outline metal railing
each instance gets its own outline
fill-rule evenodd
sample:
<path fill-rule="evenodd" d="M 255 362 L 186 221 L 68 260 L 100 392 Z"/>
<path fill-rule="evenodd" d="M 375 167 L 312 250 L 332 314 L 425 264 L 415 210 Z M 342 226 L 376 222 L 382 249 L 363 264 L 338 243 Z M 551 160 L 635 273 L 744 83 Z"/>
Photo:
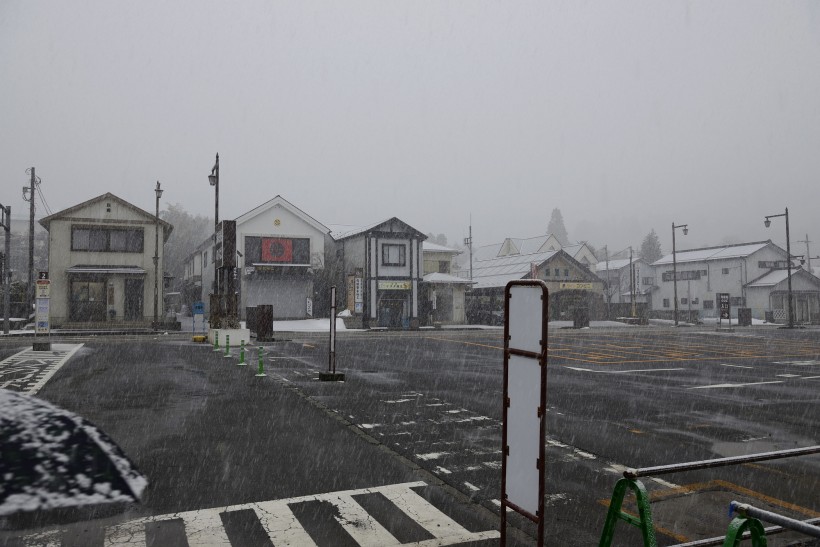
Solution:
<path fill-rule="evenodd" d="M 657 547 L 648 491 L 638 478 L 707 469 L 800 456 L 820 453 L 820 444 L 809 447 L 723 458 L 641 468 L 629 468 L 624 471 L 624 477 L 617 482 L 614 489 L 598 547 L 611 547 L 617 522 L 623 521 L 638 528 L 641 532 L 644 547 Z M 625 495 L 630 490 L 635 494 L 638 511 L 638 517 L 621 511 Z M 758 519 L 745 520 L 745 526 L 739 533 L 751 532 L 752 538 L 761 533 L 766 534 Z M 680 544 L 688 546 L 719 545 L 722 543 L 708 543 L 720 538 L 712 538 L 705 543 L 692 543 Z M 788 519 L 794 522 L 803 522 L 792 519 Z M 726 537 L 720 540 L 728 539 L 729 533 Z"/>

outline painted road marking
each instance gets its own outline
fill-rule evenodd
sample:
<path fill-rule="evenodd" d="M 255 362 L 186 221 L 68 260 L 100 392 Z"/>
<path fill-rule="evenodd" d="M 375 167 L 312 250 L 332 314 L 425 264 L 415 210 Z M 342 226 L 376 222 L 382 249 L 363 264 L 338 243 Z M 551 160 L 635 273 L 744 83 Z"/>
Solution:
<path fill-rule="evenodd" d="M 616 374 L 639 373 L 650 372 L 673 371 L 685 370 L 681 367 L 675 368 L 663 368 L 645 369 L 623 370 L 618 371 L 606 370 L 597 370 L 578 367 L 571 367 L 565 365 L 564 368 L 577 371 L 597 373 Z"/>
<path fill-rule="evenodd" d="M 121 546 L 142 547 L 147 546 L 146 525 L 157 522 L 181 520 L 190 547 L 230 547 L 231 543 L 222 522 L 222 515 L 236 511 L 253 510 L 273 545 L 317 546 L 289 506 L 294 504 L 317 501 L 331 504 L 334 508 L 334 518 L 359 546 L 373 546 L 413 545 L 427 547 L 447 545 L 498 538 L 500 533 L 495 530 L 471 532 L 445 514 L 412 489 L 427 486 L 422 481 L 355 490 L 344 491 L 277 500 L 140 518 L 105 528 L 105 547 Z M 435 539 L 403 544 L 369 514 L 353 497 L 367 494 L 381 494 L 399 510 L 428 532 Z M 26 546 L 41 545 L 43 537 L 41 533 L 27 536 L 24 540 Z"/>
<path fill-rule="evenodd" d="M 750 369 L 754 369 L 754 367 L 750 366 L 739 365 L 722 363 L 720 364 L 721 366 L 737 368 Z"/>
<path fill-rule="evenodd" d="M 750 386 L 757 385 L 772 384 L 776 384 L 783 383 L 783 381 L 765 381 L 763 382 L 741 383 L 729 383 L 709 385 L 702 386 L 698 386 L 687 388 L 690 389 L 701 389 L 724 388 L 733 388 Z"/>
<path fill-rule="evenodd" d="M 812 360 L 807 360 L 805 361 L 778 361 L 773 363 L 778 364 L 793 365 L 800 366 L 809 366 L 816 365 L 820 364 L 820 361 Z"/>
<path fill-rule="evenodd" d="M 33 395 L 37 394 L 51 377 L 84 345 L 82 344 L 52 344 L 52 351 L 34 351 L 28 348 L 0 362 L 0 388 L 8 389 Z"/>

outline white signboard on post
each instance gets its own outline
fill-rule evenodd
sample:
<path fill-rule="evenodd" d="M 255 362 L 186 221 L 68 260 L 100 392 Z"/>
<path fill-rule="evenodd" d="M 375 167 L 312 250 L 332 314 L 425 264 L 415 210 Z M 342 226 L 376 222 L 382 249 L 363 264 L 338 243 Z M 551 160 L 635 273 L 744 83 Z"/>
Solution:
<path fill-rule="evenodd" d="M 546 398 L 547 332 L 548 292 L 546 284 L 540 280 L 510 281 L 505 290 L 505 329 L 502 452 L 501 539 L 504 546 L 506 535 L 506 508 L 512 509 L 536 523 L 538 527 L 537 545 L 544 546 L 544 498 Z"/>

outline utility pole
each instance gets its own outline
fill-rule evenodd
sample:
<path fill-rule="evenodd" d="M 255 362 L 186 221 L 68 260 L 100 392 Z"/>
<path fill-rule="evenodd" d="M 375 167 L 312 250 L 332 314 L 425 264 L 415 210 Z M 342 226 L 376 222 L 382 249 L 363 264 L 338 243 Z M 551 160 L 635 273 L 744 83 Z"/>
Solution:
<path fill-rule="evenodd" d="M 35 284 L 34 263 L 34 228 L 35 206 L 35 185 L 40 183 L 40 179 L 36 177 L 35 171 L 35 167 L 32 167 L 26 171 L 30 176 L 30 187 L 23 187 L 23 199 L 30 202 L 29 245 L 29 256 L 28 267 L 29 265 L 27 292 L 27 302 L 30 307 L 34 304 L 34 288 Z M 29 313 L 33 312 L 33 308 L 29 308 Z M 28 198 L 25 197 L 28 191 Z"/>
<path fill-rule="evenodd" d="M 472 236 L 471 217 L 470 219 L 469 232 L 469 236 L 464 239 L 464 244 L 468 246 L 469 251 L 470 263 L 470 280 L 473 281 L 473 270 L 472 247 Z"/>
<path fill-rule="evenodd" d="M 630 245 L 630 287 L 631 309 L 631 315 L 633 318 L 636 317 L 635 288 L 634 268 L 633 261 L 633 251 Z"/>
<path fill-rule="evenodd" d="M 3 299 L 4 303 L 3 330 L 4 334 L 8 334 L 10 327 L 9 319 L 10 313 L 10 307 L 11 275 L 9 266 L 10 258 L 10 236 L 11 206 L 4 207 L 0 203 L 0 226 L 4 227 L 5 235 L 5 240 L 2 267 L 2 278 L 1 282 L 4 290 Z"/>
<path fill-rule="evenodd" d="M 607 319 L 611 321 L 611 304 L 612 296 L 610 284 L 611 278 L 609 267 L 608 247 L 606 244 L 604 247 L 605 254 L 606 270 L 606 280 L 607 308 Z"/>

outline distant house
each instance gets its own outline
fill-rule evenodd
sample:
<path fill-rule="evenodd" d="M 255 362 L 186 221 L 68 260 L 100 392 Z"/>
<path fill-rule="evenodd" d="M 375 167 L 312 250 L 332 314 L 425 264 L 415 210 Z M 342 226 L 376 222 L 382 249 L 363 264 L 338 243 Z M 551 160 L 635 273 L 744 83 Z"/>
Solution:
<path fill-rule="evenodd" d="M 466 321 L 465 308 L 465 291 L 474 283 L 470 280 L 453 275 L 453 258 L 463 251 L 450 248 L 427 241 L 423 241 L 423 279 L 420 304 L 420 319 L 423 324 L 439 323 L 446 324 L 462 324 Z"/>
<path fill-rule="evenodd" d="M 150 326 L 154 315 L 154 297 L 155 277 L 154 256 L 155 228 L 159 227 L 158 270 L 162 276 L 164 259 L 163 245 L 173 229 L 171 225 L 152 214 L 110 193 L 107 193 L 43 218 L 40 223 L 49 233 L 49 276 L 51 281 L 50 312 L 52 327 L 75 325 L 79 327 L 95 324 L 127 324 L 131 326 Z M 156 282 L 158 289 L 158 316 L 162 315 L 164 281 L 162 277 Z"/>
<path fill-rule="evenodd" d="M 342 288 L 337 298 L 346 304 L 355 321 L 365 328 L 379 327 L 392 328 L 418 328 L 419 322 L 420 285 L 422 281 L 422 243 L 426 238 L 425 234 L 394 217 L 386 220 L 360 228 L 345 227 L 333 232 L 335 268 L 339 277 L 337 285 Z"/>
<path fill-rule="evenodd" d="M 547 283 L 550 297 L 549 306 L 551 319 L 572 319 L 573 310 L 577 308 L 589 309 L 591 317 L 599 317 L 603 312 L 603 282 L 589 268 L 562 249 L 532 252 L 527 254 L 516 252 L 507 252 L 508 239 L 493 257 L 491 253 L 474 255 L 472 270 L 472 278 L 475 283 L 469 292 L 467 300 L 467 322 L 498 324 L 503 321 L 504 289 L 509 281 L 525 279 L 542 279 Z M 463 269 L 457 274 L 461 277 L 469 277 L 469 271 Z"/>
<path fill-rule="evenodd" d="M 678 309 L 682 311 L 696 313 L 702 317 L 718 317 L 717 293 L 730 294 L 730 302 L 733 318 L 738 307 L 751 307 L 753 317 L 763 319 L 767 311 L 774 312 L 779 316 L 785 313 L 777 287 L 785 277 L 787 254 L 785 250 L 768 240 L 755 242 L 676 251 Z M 673 258 L 670 253 L 653 263 L 656 290 L 653 291 L 651 302 L 653 312 L 659 312 L 671 316 L 674 309 L 674 291 Z M 760 291 L 768 285 L 772 298 Z M 749 300 L 752 291 L 755 300 Z M 779 279 L 776 284 L 769 283 Z"/>
<path fill-rule="evenodd" d="M 653 269 L 647 262 L 640 258 L 633 258 L 632 260 L 628 259 L 615 259 L 599 262 L 596 268 L 596 273 L 604 282 L 604 297 L 607 303 L 631 303 L 633 293 L 636 303 L 648 303 L 651 297 L 652 290 L 655 284 Z M 631 271 L 634 275 L 634 282 L 630 275 Z"/>
<path fill-rule="evenodd" d="M 784 323 L 788 321 L 788 280 L 787 269 L 777 269 L 764 274 L 760 277 L 751 281 L 746 285 L 747 305 L 759 319 L 765 317 L 765 312 L 770 312 L 772 317 L 775 321 Z M 794 309 L 794 320 L 799 323 L 820 323 L 820 279 L 798 266 L 792 270 L 792 297 Z"/>

